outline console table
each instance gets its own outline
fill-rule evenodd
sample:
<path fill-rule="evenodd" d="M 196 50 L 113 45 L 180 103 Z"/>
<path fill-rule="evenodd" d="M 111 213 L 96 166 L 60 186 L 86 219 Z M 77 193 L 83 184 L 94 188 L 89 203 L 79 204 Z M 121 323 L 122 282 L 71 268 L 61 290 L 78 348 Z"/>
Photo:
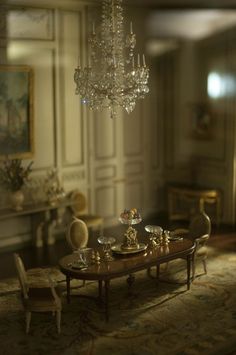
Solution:
<path fill-rule="evenodd" d="M 44 243 L 48 245 L 54 244 L 55 240 L 53 233 L 53 230 L 59 218 L 60 214 L 60 210 L 64 210 L 74 204 L 74 201 L 68 198 L 64 198 L 64 199 L 57 203 L 51 206 L 48 202 L 40 202 L 32 204 L 24 204 L 22 211 L 16 211 L 12 208 L 8 208 L 0 209 L 0 221 L 6 219 L 24 216 L 30 216 L 31 220 L 31 224 L 33 237 L 33 242 L 36 247 L 42 247 Z"/>
<path fill-rule="evenodd" d="M 205 204 L 211 204 L 215 205 L 215 216 L 217 227 L 220 223 L 221 211 L 221 194 L 219 190 L 206 188 L 195 186 L 182 186 L 170 185 L 168 188 L 168 216 L 170 221 L 184 219 L 189 219 L 190 215 L 189 213 L 184 213 L 179 210 L 177 202 L 189 201 L 192 203 L 197 202 L 198 207 L 198 211 L 205 211 Z"/>

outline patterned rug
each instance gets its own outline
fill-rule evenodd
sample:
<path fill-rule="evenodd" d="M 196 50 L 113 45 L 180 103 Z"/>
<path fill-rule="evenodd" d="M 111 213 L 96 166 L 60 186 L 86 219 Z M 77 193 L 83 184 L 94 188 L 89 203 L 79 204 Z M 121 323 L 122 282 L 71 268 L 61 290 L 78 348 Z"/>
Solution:
<path fill-rule="evenodd" d="M 230 251 L 219 253 L 218 249 L 210 247 L 210 254 L 208 260 L 208 275 L 202 275 L 202 265 L 197 265 L 197 277 L 188 292 L 184 283 L 186 277 L 185 262 L 180 260 L 169 263 L 168 268 L 164 264 L 161 270 L 161 280 L 158 284 L 155 279 L 149 278 L 145 272 L 136 273 L 136 281 L 129 290 L 125 277 L 111 281 L 110 304 L 110 322 L 105 321 L 103 308 L 94 300 L 78 297 L 78 293 L 93 296 L 97 296 L 97 282 L 86 282 L 85 288 L 77 281 L 73 283 L 72 297 L 71 304 L 67 305 L 64 295 L 61 330 L 61 334 L 57 335 L 55 318 L 50 314 L 33 314 L 29 335 L 24 334 L 25 321 L 19 295 L 19 288 L 17 279 L 9 279 L 0 281 L 0 353 L 6 355 L 39 355 L 43 354 L 56 355 L 106 355 L 110 354 L 121 355 L 217 355 L 236 354 L 236 286 L 235 282 L 236 262 L 236 253 Z M 50 271 L 56 280 L 63 280 L 64 276 L 55 268 Z M 30 270 L 31 278 L 35 279 L 35 270 Z M 62 281 L 60 286 L 65 287 Z"/>

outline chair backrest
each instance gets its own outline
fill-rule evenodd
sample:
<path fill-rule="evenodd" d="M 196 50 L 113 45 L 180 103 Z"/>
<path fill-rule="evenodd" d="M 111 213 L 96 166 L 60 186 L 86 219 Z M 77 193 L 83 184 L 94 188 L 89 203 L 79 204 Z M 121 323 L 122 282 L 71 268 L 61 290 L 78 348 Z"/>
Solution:
<path fill-rule="evenodd" d="M 28 297 L 28 288 L 27 275 L 25 269 L 24 264 L 20 256 L 16 253 L 14 253 L 14 259 L 18 276 L 19 281 L 22 293 L 24 298 L 27 299 Z"/>
<path fill-rule="evenodd" d="M 86 247 L 88 242 L 88 230 L 87 226 L 84 221 L 75 217 L 73 217 L 73 219 L 69 226 L 67 230 L 66 237 L 68 243 L 72 250 L 75 250 Z"/>
<path fill-rule="evenodd" d="M 86 198 L 84 194 L 77 190 L 75 190 L 71 192 L 70 197 L 73 201 L 74 202 L 70 207 L 75 216 L 77 215 L 81 215 L 86 212 L 87 206 L 87 202 Z"/>
<path fill-rule="evenodd" d="M 193 216 L 190 222 L 189 229 L 189 234 L 192 239 L 195 239 L 207 234 L 209 236 L 210 236 L 211 230 L 211 222 L 209 217 L 205 212 L 201 212 Z"/>

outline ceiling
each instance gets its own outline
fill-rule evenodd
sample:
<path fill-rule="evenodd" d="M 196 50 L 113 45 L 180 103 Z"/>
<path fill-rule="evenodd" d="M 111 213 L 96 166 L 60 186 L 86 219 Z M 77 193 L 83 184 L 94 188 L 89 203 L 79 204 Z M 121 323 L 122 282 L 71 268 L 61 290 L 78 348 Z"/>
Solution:
<path fill-rule="evenodd" d="M 150 13 L 147 24 L 148 32 L 149 36 L 157 38 L 199 40 L 221 31 L 236 25 L 236 10 L 217 10 L 213 9 L 211 10 L 207 9 L 203 10 L 201 9 L 183 10 L 180 9 L 176 10 L 155 10 Z"/>
<path fill-rule="evenodd" d="M 219 32 L 236 25 L 236 0 L 151 0 L 123 0 L 123 3 L 132 6 L 142 6 L 150 9 L 149 14 L 145 21 L 146 21 L 147 34 L 149 38 L 149 43 L 150 51 L 157 54 L 176 48 L 180 40 L 199 40 L 210 36 L 215 33 Z"/>
<path fill-rule="evenodd" d="M 236 8 L 236 0 L 207 0 L 209 1 L 203 0 L 123 0 L 124 3 L 136 6 L 142 6 L 156 8 L 190 8 L 196 7 L 199 8 Z"/>
<path fill-rule="evenodd" d="M 236 24 L 236 0 L 123 0 L 124 5 L 136 7 L 144 7 L 150 11 L 148 17 L 143 16 L 143 19 L 146 23 L 147 33 L 148 37 L 163 39 L 198 39 L 203 38 L 215 32 Z M 101 4 L 103 0 L 37 0 L 37 6 L 52 6 L 77 8 L 78 4 L 85 3 Z M 0 0 L 1 3 L 16 4 L 32 4 L 32 0 Z"/>

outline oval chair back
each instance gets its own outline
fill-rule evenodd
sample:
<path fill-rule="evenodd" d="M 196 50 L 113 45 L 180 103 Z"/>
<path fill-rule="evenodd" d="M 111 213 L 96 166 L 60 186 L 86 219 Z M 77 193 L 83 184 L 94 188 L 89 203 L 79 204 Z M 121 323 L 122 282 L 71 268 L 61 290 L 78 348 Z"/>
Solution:
<path fill-rule="evenodd" d="M 78 190 L 73 190 L 69 195 L 71 199 L 73 202 L 73 204 L 71 204 L 70 208 L 74 216 L 79 219 L 83 220 L 86 224 L 88 229 L 96 230 L 100 232 L 99 233 L 101 236 L 103 234 L 103 230 L 104 218 L 101 216 L 96 214 L 88 213 L 87 211 L 88 207 L 87 204 L 87 200 L 84 194 Z"/>
<path fill-rule="evenodd" d="M 86 247 L 88 242 L 88 230 L 87 226 L 84 221 L 81 220 L 75 217 L 73 217 L 73 219 L 69 226 L 67 230 L 66 237 L 66 239 L 69 245 L 72 249 L 73 250 L 75 250 Z"/>
<path fill-rule="evenodd" d="M 209 237 L 211 233 L 211 222 L 209 217 L 205 212 L 201 212 L 195 215 L 194 215 L 190 222 L 189 227 L 189 235 L 191 239 L 195 239 L 207 234 Z"/>

